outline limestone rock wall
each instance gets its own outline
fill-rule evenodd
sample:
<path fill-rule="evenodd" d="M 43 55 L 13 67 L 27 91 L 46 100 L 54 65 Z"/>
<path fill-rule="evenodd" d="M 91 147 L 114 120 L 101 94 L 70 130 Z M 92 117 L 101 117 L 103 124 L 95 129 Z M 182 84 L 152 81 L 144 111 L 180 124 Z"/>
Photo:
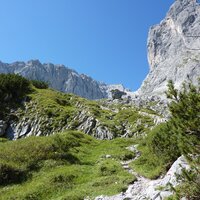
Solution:
<path fill-rule="evenodd" d="M 147 45 L 148 49 L 148 59 L 150 67 L 150 70 L 140 89 L 138 91 L 140 95 L 157 95 L 162 96 L 167 89 L 166 85 L 167 85 L 168 80 L 173 80 L 177 88 L 181 88 L 182 82 L 190 80 L 195 84 L 197 83 L 197 80 L 200 75 L 200 6 L 197 0 L 176 0 L 171 7 L 164 20 L 160 22 L 160 24 L 151 27 L 149 33 Z"/>

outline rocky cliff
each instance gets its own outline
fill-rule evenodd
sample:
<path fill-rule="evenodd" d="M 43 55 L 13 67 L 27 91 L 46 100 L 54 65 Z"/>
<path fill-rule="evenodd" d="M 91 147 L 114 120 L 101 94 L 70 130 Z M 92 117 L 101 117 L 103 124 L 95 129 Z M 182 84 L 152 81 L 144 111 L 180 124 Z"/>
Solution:
<path fill-rule="evenodd" d="M 195 84 L 200 76 L 200 10 L 200 6 L 197 0 L 176 0 L 168 12 L 164 20 L 160 22 L 160 24 L 151 27 L 149 32 L 148 41 L 148 59 L 150 67 L 150 71 L 143 83 L 141 87 L 138 91 L 140 95 L 145 95 L 150 96 L 157 95 L 162 96 L 167 87 L 166 87 L 168 80 L 173 80 L 177 88 L 180 88 L 182 82 L 190 80 Z"/>
<path fill-rule="evenodd" d="M 31 60 L 26 63 L 24 62 L 17 62 L 10 64 L 8 64 L 0 62 L 0 73 L 12 73 L 19 74 L 29 79 L 41 80 L 46 82 L 49 83 L 50 87 L 51 87 L 57 90 L 67 93 L 71 93 L 90 99 L 97 99 L 106 98 L 107 96 L 107 88 L 105 84 L 102 84 L 83 74 L 79 74 L 75 71 L 66 67 L 63 65 L 55 65 L 50 63 L 46 64 L 42 64 L 37 60 Z"/>

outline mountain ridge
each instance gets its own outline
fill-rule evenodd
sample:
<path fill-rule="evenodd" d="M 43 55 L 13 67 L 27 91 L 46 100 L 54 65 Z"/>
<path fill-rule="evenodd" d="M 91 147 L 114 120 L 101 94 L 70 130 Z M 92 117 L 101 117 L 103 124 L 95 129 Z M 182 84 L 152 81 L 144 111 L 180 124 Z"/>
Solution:
<path fill-rule="evenodd" d="M 65 65 L 55 65 L 51 63 L 46 63 L 42 64 L 39 60 L 29 60 L 31 61 L 23 62 L 16 62 L 9 64 L 0 62 L 0 73 L 13 73 L 21 75 L 29 79 L 41 80 L 47 82 L 50 86 L 51 87 L 57 90 L 67 93 L 73 93 L 80 96 L 90 99 L 98 99 L 105 98 L 107 97 L 106 88 L 100 87 L 100 82 L 94 80 L 90 77 L 86 75 L 82 74 L 79 74 L 74 70 L 64 66 Z"/>
<path fill-rule="evenodd" d="M 12 73 L 21 75 L 31 80 L 38 80 L 46 82 L 50 85 L 49 86 L 59 91 L 66 93 L 72 93 L 88 99 L 92 99 L 93 100 L 106 98 L 111 97 L 111 90 L 117 88 L 123 91 L 126 91 L 130 93 L 130 90 L 126 89 L 123 85 L 119 84 L 115 84 L 109 85 L 95 80 L 89 76 L 84 74 L 80 74 L 75 70 L 60 64 L 44 63 L 43 64 L 38 60 L 30 60 L 26 62 L 21 61 L 17 61 L 10 64 L 8 63 L 4 63 L 0 60 L 0 73 Z"/>

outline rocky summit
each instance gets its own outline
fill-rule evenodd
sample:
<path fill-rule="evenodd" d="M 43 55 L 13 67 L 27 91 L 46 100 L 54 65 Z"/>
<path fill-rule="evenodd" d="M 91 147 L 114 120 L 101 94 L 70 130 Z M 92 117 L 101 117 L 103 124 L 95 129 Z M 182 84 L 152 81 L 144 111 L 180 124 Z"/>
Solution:
<path fill-rule="evenodd" d="M 183 82 L 187 80 L 191 80 L 195 85 L 197 82 L 197 80 L 200 75 L 200 25 L 199 27 L 200 19 L 200 7 L 199 3 L 195 0 L 176 0 L 169 10 L 164 20 L 161 21 L 160 24 L 152 26 L 150 29 L 148 37 L 148 59 L 150 67 L 149 73 L 143 83 L 141 87 L 138 91 L 140 95 L 144 95 L 149 96 L 158 95 L 162 96 L 166 90 L 168 80 L 173 80 L 177 88 L 180 88 Z"/>

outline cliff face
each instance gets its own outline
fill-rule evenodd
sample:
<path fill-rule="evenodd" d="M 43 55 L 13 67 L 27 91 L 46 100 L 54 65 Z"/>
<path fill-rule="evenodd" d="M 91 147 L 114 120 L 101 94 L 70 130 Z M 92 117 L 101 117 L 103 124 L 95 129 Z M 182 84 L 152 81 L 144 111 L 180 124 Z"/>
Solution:
<path fill-rule="evenodd" d="M 0 73 L 12 73 L 19 74 L 29 79 L 41 80 L 49 83 L 50 87 L 51 87 L 57 90 L 67 93 L 71 93 L 90 99 L 99 99 L 107 97 L 106 87 L 102 87 L 102 84 L 85 75 L 81 74 L 82 75 L 79 74 L 75 71 L 66 67 L 63 65 L 55 65 L 50 63 L 46 64 L 42 64 L 37 60 L 31 60 L 26 63 L 24 62 L 16 62 L 11 64 L 7 64 L 0 62 Z"/>
<path fill-rule="evenodd" d="M 138 91 L 140 95 L 146 95 L 150 96 L 157 95 L 163 95 L 167 88 L 166 87 L 168 80 L 173 80 L 178 89 L 184 81 L 191 80 L 195 84 L 200 76 L 200 11 L 200 7 L 199 3 L 195 0 L 176 0 L 168 12 L 165 18 L 161 23 L 150 28 L 147 45 L 148 47 L 148 59 L 150 67 L 150 71 L 143 83 L 141 87 Z"/>

